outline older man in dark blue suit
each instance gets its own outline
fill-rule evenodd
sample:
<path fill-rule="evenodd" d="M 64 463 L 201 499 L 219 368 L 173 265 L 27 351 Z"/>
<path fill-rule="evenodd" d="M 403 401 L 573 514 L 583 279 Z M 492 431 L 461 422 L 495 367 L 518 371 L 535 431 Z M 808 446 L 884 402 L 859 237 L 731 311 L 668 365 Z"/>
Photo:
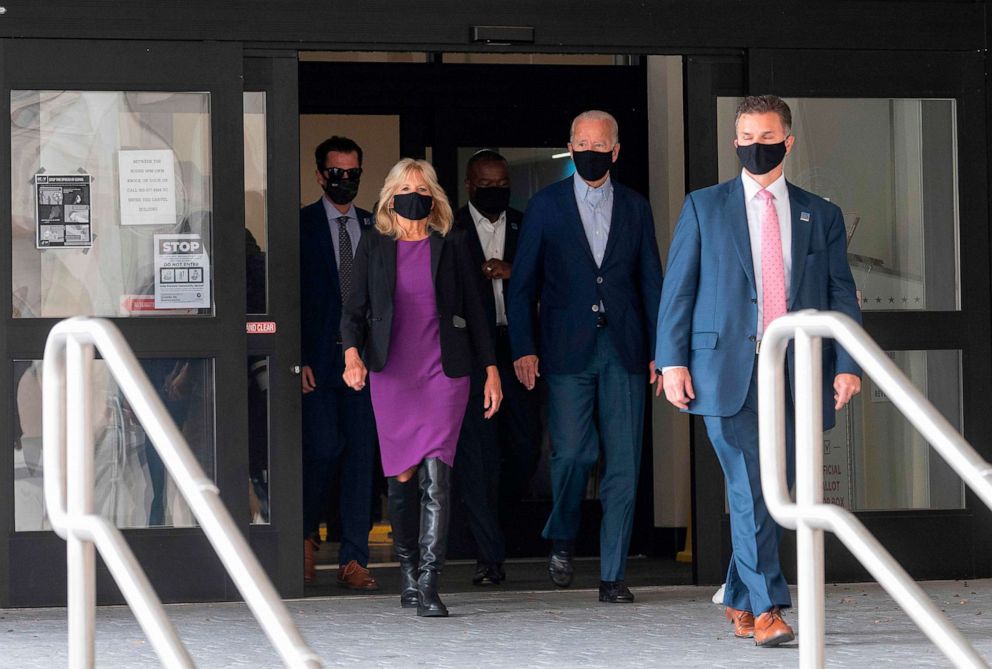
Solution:
<path fill-rule="evenodd" d="M 525 214 L 510 286 L 508 320 L 515 370 L 520 381 L 530 390 L 541 373 L 549 389 L 549 428 L 553 451 L 551 470 L 554 505 L 543 535 L 554 542 L 548 568 L 553 582 L 562 588 L 571 584 L 573 546 L 578 530 L 581 503 L 591 468 L 602 458 L 600 493 L 603 515 L 600 536 L 601 560 L 600 602 L 633 602 L 633 596 L 623 581 L 632 527 L 642 442 L 645 399 L 656 375 L 650 352 L 662 282 L 662 273 L 650 206 L 643 196 L 611 180 L 609 171 L 620 152 L 616 119 L 603 111 L 587 111 L 573 120 L 569 145 L 577 174 L 542 190 L 533 197 Z M 539 302 L 539 329 L 534 321 L 534 302 Z"/>
<path fill-rule="evenodd" d="M 844 221 L 839 207 L 784 180 L 784 161 L 795 140 L 791 133 L 791 112 L 787 104 L 776 96 L 751 96 L 738 106 L 735 144 L 744 169 L 737 178 L 687 195 L 669 253 L 668 272 L 660 306 L 656 360 L 663 373 L 666 397 L 675 407 L 703 416 L 708 434 L 726 476 L 733 548 L 725 590 L 726 613 L 739 637 L 753 637 L 758 645 L 773 646 L 792 640 L 794 635 L 779 611 L 792 603 L 779 563 L 778 549 L 781 530 L 769 515 L 761 493 L 758 450 L 757 401 L 757 352 L 764 329 L 780 314 L 805 309 L 837 310 L 860 322 L 860 309 L 847 259 Z M 827 340 L 823 345 L 824 429 L 834 425 L 834 409 L 841 409 L 860 389 L 860 370 L 844 349 Z M 791 436 L 791 395 L 786 408 Z M 793 443 L 790 437 L 787 454 L 792 465 Z"/>
<path fill-rule="evenodd" d="M 333 136 L 315 149 L 316 177 L 324 192 L 320 200 L 300 210 L 301 267 L 301 335 L 302 343 L 304 572 L 305 582 L 315 581 L 314 557 L 319 522 L 332 489 L 339 493 L 342 536 L 337 584 L 355 590 L 375 590 L 379 588 L 368 570 L 368 535 L 371 528 L 372 483 L 376 440 L 369 390 L 356 392 L 346 387 L 342 379 L 344 365 L 340 334 L 342 301 L 349 291 L 355 248 L 373 224 L 370 212 L 354 207 L 361 174 L 362 150 L 353 140 Z"/>

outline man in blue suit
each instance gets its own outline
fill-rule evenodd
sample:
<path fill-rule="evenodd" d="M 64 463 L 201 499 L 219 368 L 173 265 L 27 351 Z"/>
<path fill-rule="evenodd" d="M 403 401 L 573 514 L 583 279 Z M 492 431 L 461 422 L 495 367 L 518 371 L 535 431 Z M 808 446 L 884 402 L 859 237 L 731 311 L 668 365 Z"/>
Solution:
<path fill-rule="evenodd" d="M 573 120 L 569 147 L 577 174 L 544 189 L 533 197 L 524 216 L 510 287 L 508 321 L 515 372 L 527 389 L 533 389 L 537 375 L 543 375 L 549 391 L 549 429 L 553 452 L 551 462 L 553 508 L 543 533 L 553 544 L 548 568 L 553 583 L 566 588 L 572 581 L 572 557 L 589 471 L 602 457 L 600 496 L 603 512 L 600 536 L 601 560 L 600 602 L 632 602 L 634 597 L 623 581 L 632 527 L 642 441 L 645 396 L 657 377 L 650 352 L 662 275 L 651 210 L 646 198 L 611 180 L 609 171 L 619 154 L 617 120 L 603 111 L 586 111 Z M 534 303 L 539 303 L 539 326 L 535 321 Z"/>
<path fill-rule="evenodd" d="M 726 579 L 724 602 L 737 637 L 753 637 L 757 645 L 772 646 L 794 639 L 793 631 L 781 617 L 780 609 L 792 605 L 777 553 L 781 531 L 769 515 L 761 494 L 757 421 L 757 353 L 763 331 L 773 319 L 789 311 L 811 309 L 839 311 L 860 322 L 860 311 L 846 253 L 846 233 L 840 208 L 785 181 L 782 163 L 796 140 L 791 134 L 791 112 L 785 101 L 771 95 L 746 97 L 736 110 L 736 148 L 743 167 L 742 175 L 730 181 L 690 193 L 686 198 L 669 253 L 666 279 L 658 315 L 656 362 L 662 369 L 666 399 L 680 409 L 703 416 L 708 434 L 725 474 L 730 508 L 733 552 Z M 834 426 L 834 410 L 842 408 L 860 389 L 860 369 L 842 348 L 829 341 L 823 342 L 824 429 Z M 790 486 L 795 474 L 791 392 L 786 395 Z"/>
<path fill-rule="evenodd" d="M 379 589 L 368 568 L 374 457 L 376 442 L 375 427 L 368 388 L 358 393 L 346 387 L 342 379 L 344 363 L 339 330 L 343 298 L 350 291 L 354 253 L 361 236 L 373 226 L 371 214 L 353 205 L 361 177 L 362 149 L 352 140 L 336 136 L 322 142 L 315 150 L 316 177 L 324 192 L 321 199 L 301 210 L 301 331 L 302 337 L 304 578 L 309 584 L 315 581 L 314 552 L 319 545 L 318 526 L 331 490 L 339 491 L 342 536 L 337 581 L 340 586 L 363 591 Z"/>

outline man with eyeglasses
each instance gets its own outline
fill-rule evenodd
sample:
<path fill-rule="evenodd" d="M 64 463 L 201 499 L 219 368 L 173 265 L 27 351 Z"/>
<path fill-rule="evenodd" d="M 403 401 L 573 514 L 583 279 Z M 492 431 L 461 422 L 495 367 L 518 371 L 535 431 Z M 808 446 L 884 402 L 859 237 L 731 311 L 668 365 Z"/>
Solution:
<path fill-rule="evenodd" d="M 300 220 L 303 453 L 304 581 L 312 584 L 316 580 L 314 551 L 319 547 L 318 527 L 331 490 L 339 493 L 341 536 L 337 584 L 360 592 L 379 589 L 368 568 L 374 458 L 376 439 L 369 389 L 356 392 L 346 387 L 342 379 L 344 363 L 339 329 L 343 302 L 352 288 L 354 252 L 362 235 L 368 233 L 374 222 L 371 213 L 354 206 L 362 172 L 362 149 L 350 138 L 332 136 L 315 149 L 316 179 L 325 194 L 317 201 L 301 210 Z"/>
<path fill-rule="evenodd" d="M 603 111 L 587 111 L 573 119 L 569 147 L 577 174 L 541 190 L 531 199 L 522 225 L 509 291 L 508 324 L 516 374 L 525 387 L 532 390 L 539 375 L 548 387 L 553 507 L 543 534 L 553 542 L 548 571 L 554 584 L 565 588 L 572 583 L 574 544 L 590 471 L 600 461 L 599 496 L 603 510 L 600 538 L 600 602 L 629 603 L 635 599 L 623 580 L 632 527 L 640 461 L 647 384 L 658 380 L 650 353 L 662 283 L 662 271 L 650 206 L 643 196 L 611 179 L 610 169 L 619 156 L 618 125 L 613 116 Z M 535 323 L 534 307 L 539 301 L 540 311 Z"/>

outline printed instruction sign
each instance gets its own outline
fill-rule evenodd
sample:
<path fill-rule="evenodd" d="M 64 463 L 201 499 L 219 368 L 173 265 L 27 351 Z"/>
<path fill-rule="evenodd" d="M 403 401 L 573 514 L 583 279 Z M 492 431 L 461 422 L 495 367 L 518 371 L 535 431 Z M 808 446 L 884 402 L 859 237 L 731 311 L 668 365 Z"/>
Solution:
<path fill-rule="evenodd" d="M 154 293 L 156 309 L 183 308 L 207 308 L 211 307 L 210 292 L 209 259 L 199 234 L 156 234 L 154 238 L 155 247 L 154 262 L 156 275 Z"/>
<path fill-rule="evenodd" d="M 60 175 L 37 174 L 35 178 L 36 212 L 36 249 L 55 248 L 88 248 L 92 246 L 91 195 L 91 176 L 86 174 Z"/>
<path fill-rule="evenodd" d="M 174 225 L 176 221 L 175 170 L 173 150 L 123 150 L 118 153 L 120 196 L 121 225 Z"/>

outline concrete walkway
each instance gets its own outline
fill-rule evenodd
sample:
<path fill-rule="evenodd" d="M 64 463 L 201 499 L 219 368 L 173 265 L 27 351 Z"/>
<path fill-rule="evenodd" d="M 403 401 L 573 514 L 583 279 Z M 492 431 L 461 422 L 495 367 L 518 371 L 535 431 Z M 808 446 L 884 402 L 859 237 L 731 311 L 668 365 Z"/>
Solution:
<path fill-rule="evenodd" d="M 634 605 L 604 605 L 591 590 L 524 592 L 480 590 L 445 595 L 453 617 L 426 621 L 399 607 L 396 595 L 320 598 L 288 602 L 302 632 L 329 667 L 554 668 L 620 667 L 797 667 L 798 655 L 795 644 L 775 649 L 757 649 L 748 641 L 735 639 L 718 606 L 711 603 L 712 588 L 673 586 L 636 588 Z M 827 666 L 863 669 L 882 667 L 945 667 L 950 665 L 876 584 L 827 585 Z M 280 663 L 244 604 L 169 605 L 169 612 L 200 668 L 279 667 Z M 14 669 L 66 667 L 66 622 L 64 609 L 0 610 L 0 667 Z M 992 580 L 924 583 L 925 588 L 986 658 L 992 659 Z M 153 652 L 126 606 L 98 608 L 97 666 L 122 668 L 159 666 Z"/>

